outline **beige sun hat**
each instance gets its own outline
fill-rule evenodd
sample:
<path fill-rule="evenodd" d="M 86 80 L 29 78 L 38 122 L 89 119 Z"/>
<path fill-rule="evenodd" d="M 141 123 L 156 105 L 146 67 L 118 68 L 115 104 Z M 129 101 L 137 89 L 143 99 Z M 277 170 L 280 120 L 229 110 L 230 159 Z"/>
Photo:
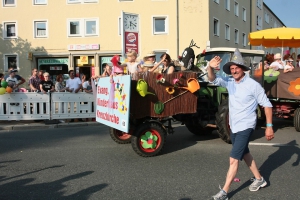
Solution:
<path fill-rule="evenodd" d="M 154 67 L 154 63 L 150 61 L 145 61 L 143 65 L 145 67 Z"/>
<path fill-rule="evenodd" d="M 274 59 L 281 59 L 281 54 L 280 53 L 276 53 L 274 56 Z"/>
<path fill-rule="evenodd" d="M 150 52 L 148 52 L 144 58 L 156 56 L 156 54 L 152 51 Z"/>

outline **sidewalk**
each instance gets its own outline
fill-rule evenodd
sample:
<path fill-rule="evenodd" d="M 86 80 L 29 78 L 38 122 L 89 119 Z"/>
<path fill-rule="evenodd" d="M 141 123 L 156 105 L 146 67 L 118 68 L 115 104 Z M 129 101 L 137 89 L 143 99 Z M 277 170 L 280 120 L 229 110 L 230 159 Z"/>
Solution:
<path fill-rule="evenodd" d="M 8 121 L 3 120 L 1 121 L 0 122 L 0 131 L 3 130 L 21 130 L 40 129 L 60 128 L 65 128 L 69 126 L 72 127 L 91 126 L 104 126 L 104 125 L 98 122 L 93 121 L 73 122 L 57 123 L 57 121 L 46 121 L 46 122 L 43 120 L 38 121 L 36 120 L 30 120 L 14 121 L 16 120 Z"/>

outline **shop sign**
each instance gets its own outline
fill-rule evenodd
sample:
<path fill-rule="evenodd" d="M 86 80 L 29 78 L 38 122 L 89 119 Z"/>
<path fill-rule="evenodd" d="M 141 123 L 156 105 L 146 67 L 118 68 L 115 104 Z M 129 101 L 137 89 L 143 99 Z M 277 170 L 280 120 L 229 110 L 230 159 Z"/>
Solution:
<path fill-rule="evenodd" d="M 50 66 L 50 70 L 62 70 L 62 66 Z"/>
<path fill-rule="evenodd" d="M 33 53 L 32 52 L 28 52 L 27 59 L 32 61 L 33 57 Z"/>
<path fill-rule="evenodd" d="M 68 65 L 69 63 L 69 59 L 67 58 L 50 58 L 46 59 L 38 59 L 38 66 L 45 64 L 43 65 L 54 64 L 66 64 Z"/>
<path fill-rule="evenodd" d="M 129 132 L 129 119 L 130 103 L 131 79 L 130 75 L 125 75 L 123 76 L 117 76 L 113 77 L 115 83 L 111 83 L 110 77 L 100 78 L 97 85 L 97 98 L 96 103 L 97 101 L 96 121 L 111 127 L 127 133 Z M 109 94 L 112 90 L 114 94 Z"/>
<path fill-rule="evenodd" d="M 68 50 L 98 50 L 100 49 L 100 45 L 98 44 L 71 44 L 69 45 L 68 46 Z"/>
<path fill-rule="evenodd" d="M 79 59 L 80 64 L 84 65 L 82 64 L 88 64 L 88 56 L 80 56 L 80 61 Z"/>
<path fill-rule="evenodd" d="M 111 62 L 112 56 L 110 57 L 101 57 L 101 64 L 106 63 L 111 64 Z M 123 63 L 124 61 L 124 57 L 120 57 L 120 62 Z"/>

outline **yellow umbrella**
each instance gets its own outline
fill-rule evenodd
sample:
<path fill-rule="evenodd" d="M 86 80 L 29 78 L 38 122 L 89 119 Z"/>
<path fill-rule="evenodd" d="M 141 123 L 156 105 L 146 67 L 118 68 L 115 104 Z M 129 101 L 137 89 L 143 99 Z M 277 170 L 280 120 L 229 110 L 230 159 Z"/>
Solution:
<path fill-rule="evenodd" d="M 300 47 L 300 28 L 292 28 L 280 27 L 282 28 L 278 28 L 266 29 L 254 32 L 249 33 L 248 37 L 249 39 L 249 43 L 254 46 L 259 46 L 261 45 L 265 47 Z"/>

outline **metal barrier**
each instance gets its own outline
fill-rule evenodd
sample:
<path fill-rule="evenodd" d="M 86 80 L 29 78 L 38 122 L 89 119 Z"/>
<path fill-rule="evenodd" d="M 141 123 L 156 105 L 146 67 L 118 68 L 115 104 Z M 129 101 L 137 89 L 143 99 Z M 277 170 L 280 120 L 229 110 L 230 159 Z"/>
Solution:
<path fill-rule="evenodd" d="M 95 117 L 95 112 L 94 105 L 95 99 L 93 94 L 89 93 L 82 92 L 76 93 L 71 93 L 59 92 L 43 94 L 44 93 L 24 92 L 26 93 L 18 92 L 13 93 L 0 95 L 0 120 L 42 120 L 49 119 L 47 120 L 58 119 L 91 118 Z"/>

